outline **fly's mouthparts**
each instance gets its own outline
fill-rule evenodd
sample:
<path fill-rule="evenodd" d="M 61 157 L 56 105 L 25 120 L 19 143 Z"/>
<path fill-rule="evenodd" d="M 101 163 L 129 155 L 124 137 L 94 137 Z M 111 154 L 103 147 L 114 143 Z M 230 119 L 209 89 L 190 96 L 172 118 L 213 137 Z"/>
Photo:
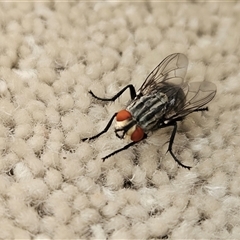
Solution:
<path fill-rule="evenodd" d="M 118 130 L 117 128 L 115 131 L 115 134 L 118 138 L 123 139 L 125 136 L 125 131 L 120 129 Z"/>

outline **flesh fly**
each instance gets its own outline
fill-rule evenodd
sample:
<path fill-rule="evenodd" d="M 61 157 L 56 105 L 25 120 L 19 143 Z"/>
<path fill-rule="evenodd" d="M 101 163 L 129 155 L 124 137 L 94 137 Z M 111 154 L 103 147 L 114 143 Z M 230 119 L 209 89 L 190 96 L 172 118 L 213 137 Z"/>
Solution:
<path fill-rule="evenodd" d="M 175 161 L 182 167 L 190 169 L 191 167 L 182 164 L 174 154 L 172 148 L 177 129 L 177 122 L 181 121 L 190 113 L 198 111 L 208 111 L 208 107 L 203 107 L 213 99 L 216 93 L 216 85 L 208 81 L 188 83 L 184 81 L 188 64 L 188 58 L 183 54 L 177 52 L 166 57 L 148 76 L 140 88 L 137 92 L 132 84 L 127 85 L 114 96 L 111 98 L 102 98 L 98 97 L 90 90 L 90 94 L 95 98 L 102 101 L 114 101 L 129 88 L 130 92 L 131 100 L 126 108 L 118 112 L 113 115 L 104 129 L 96 135 L 91 137 L 82 139 L 83 141 L 97 138 L 108 131 L 114 119 L 116 118 L 115 133 L 118 138 L 122 139 L 127 137 L 131 138 L 131 142 L 125 146 L 111 153 L 103 158 L 103 161 L 108 158 L 126 149 L 147 138 L 147 133 L 159 129 L 172 126 L 173 130 L 169 141 L 168 150 Z"/>

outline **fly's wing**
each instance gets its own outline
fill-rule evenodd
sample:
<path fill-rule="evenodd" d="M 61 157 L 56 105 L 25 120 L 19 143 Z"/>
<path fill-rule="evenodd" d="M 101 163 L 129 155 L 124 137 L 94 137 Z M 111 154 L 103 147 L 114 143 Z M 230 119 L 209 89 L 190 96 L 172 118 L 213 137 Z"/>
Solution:
<path fill-rule="evenodd" d="M 178 100 L 175 112 L 172 116 L 169 116 L 169 119 L 173 120 L 180 117 L 184 117 L 192 112 L 197 110 L 201 108 L 208 103 L 213 99 L 216 93 L 216 85 L 210 82 L 204 81 L 202 82 L 185 83 L 182 87 L 183 92 L 185 96 L 184 98 Z"/>
<path fill-rule="evenodd" d="M 142 95 L 148 94 L 152 92 L 152 91 L 160 88 L 166 84 L 175 85 L 180 85 L 183 83 L 186 73 L 188 64 L 188 60 L 186 56 L 183 54 L 179 53 L 175 53 L 166 57 L 148 76 L 143 84 L 140 88 L 137 95 L 141 94 Z"/>

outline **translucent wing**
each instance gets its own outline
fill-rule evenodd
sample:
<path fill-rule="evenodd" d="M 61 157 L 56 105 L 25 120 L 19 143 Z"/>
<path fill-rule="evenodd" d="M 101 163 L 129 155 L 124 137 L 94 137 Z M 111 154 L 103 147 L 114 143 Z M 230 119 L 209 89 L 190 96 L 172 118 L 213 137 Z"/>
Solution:
<path fill-rule="evenodd" d="M 180 117 L 184 117 L 192 112 L 197 110 L 205 105 L 211 101 L 214 97 L 216 93 L 216 85 L 210 82 L 204 81 L 203 82 L 199 82 L 187 83 L 183 85 L 182 89 L 185 95 L 185 97 L 181 99 L 179 99 L 179 102 L 175 104 L 178 105 L 175 107 L 175 111 L 174 115 L 173 112 L 168 115 L 168 119 L 172 120 Z"/>
<path fill-rule="evenodd" d="M 138 94 L 144 95 L 149 93 L 154 90 L 161 88 L 162 86 L 166 84 L 175 85 L 180 85 L 183 83 L 186 73 L 188 64 L 188 60 L 186 56 L 183 54 L 179 53 L 175 53 L 168 56 L 150 73 L 143 84 L 140 88 L 138 92 Z"/>

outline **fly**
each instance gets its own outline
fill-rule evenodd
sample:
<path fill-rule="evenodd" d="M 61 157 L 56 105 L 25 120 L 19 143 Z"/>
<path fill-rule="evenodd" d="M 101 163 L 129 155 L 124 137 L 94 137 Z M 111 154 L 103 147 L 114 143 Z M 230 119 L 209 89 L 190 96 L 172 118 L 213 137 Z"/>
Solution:
<path fill-rule="evenodd" d="M 114 101 L 128 89 L 130 92 L 131 100 L 127 107 L 113 115 L 104 129 L 96 135 L 91 137 L 82 139 L 83 141 L 97 138 L 108 131 L 114 119 L 116 118 L 115 133 L 118 138 L 122 139 L 128 137 L 132 140 L 130 143 L 102 158 L 104 160 L 126 149 L 147 138 L 147 133 L 159 129 L 172 126 L 173 128 L 168 147 L 168 151 L 176 162 L 181 166 L 188 169 L 192 167 L 182 164 L 174 154 L 172 148 L 177 130 L 177 122 L 182 121 L 189 113 L 200 111 L 208 111 L 208 107 L 203 107 L 213 99 L 216 93 L 216 85 L 208 81 L 188 83 L 184 81 L 188 64 L 188 58 L 183 54 L 177 52 L 166 57 L 148 76 L 140 88 L 137 92 L 132 84 L 127 85 L 114 96 L 111 98 L 103 98 L 97 97 L 92 91 L 88 92 L 95 98 L 102 101 Z"/>

